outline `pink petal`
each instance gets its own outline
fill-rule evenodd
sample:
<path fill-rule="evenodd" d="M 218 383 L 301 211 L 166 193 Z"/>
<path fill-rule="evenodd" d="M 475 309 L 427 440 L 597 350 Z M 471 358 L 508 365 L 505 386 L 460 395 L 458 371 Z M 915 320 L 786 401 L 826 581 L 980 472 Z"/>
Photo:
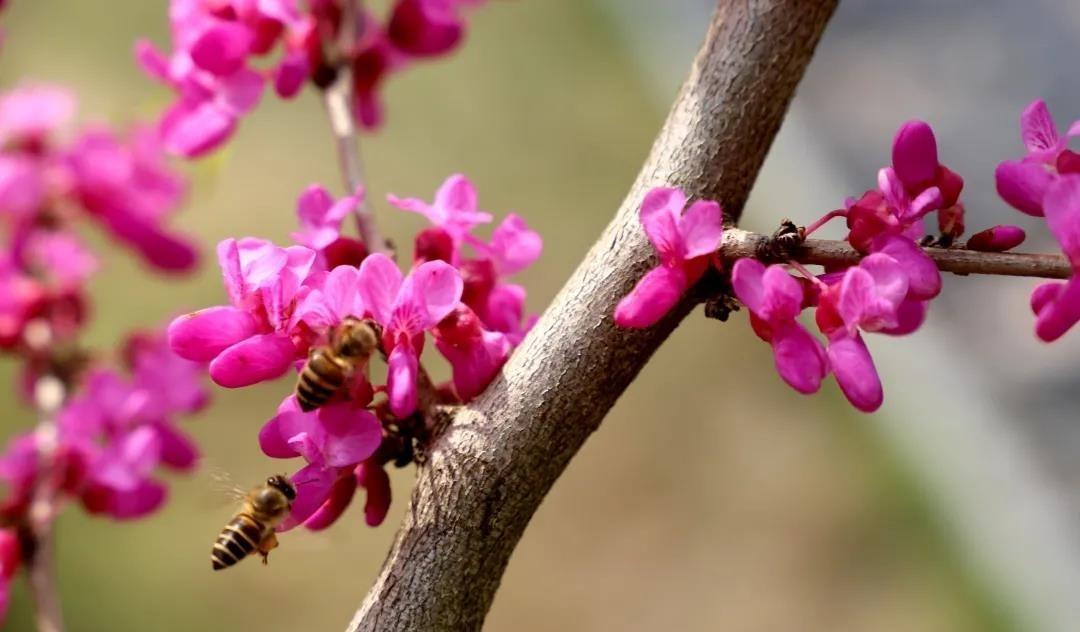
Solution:
<path fill-rule="evenodd" d="M 377 321 L 385 325 L 390 322 L 395 302 L 403 281 L 402 275 L 396 264 L 384 254 L 374 253 L 364 259 L 359 269 L 360 293 L 363 303 L 374 316 Z"/>
<path fill-rule="evenodd" d="M 838 306 L 839 312 L 850 332 L 857 327 L 869 331 L 896 326 L 896 311 L 899 301 L 892 303 L 882 296 L 876 283 L 874 276 L 860 265 L 847 270 L 842 281 Z"/>
<path fill-rule="evenodd" d="M 405 418 L 416 410 L 418 403 L 416 383 L 418 368 L 418 359 L 416 353 L 408 344 L 395 346 L 388 359 L 387 388 L 391 412 L 398 418 Z"/>
<path fill-rule="evenodd" d="M 147 262 L 162 270 L 183 271 L 191 268 L 197 263 L 197 250 L 190 243 L 179 237 L 168 233 L 149 221 L 116 207 L 111 207 L 100 215 L 113 235 L 138 250 Z"/>
<path fill-rule="evenodd" d="M 540 255 L 543 243 L 539 233 L 529 228 L 524 219 L 511 212 L 494 231 L 492 237 L 492 249 L 498 253 L 498 272 L 502 275 L 512 275 L 526 268 L 534 262 Z"/>
<path fill-rule="evenodd" d="M 765 290 L 763 280 L 766 267 L 755 259 L 744 258 L 736 261 L 732 269 L 731 278 L 734 291 L 737 298 L 753 313 L 760 314 L 764 309 L 764 294 Z"/>
<path fill-rule="evenodd" d="M 337 479 L 330 491 L 329 498 L 303 524 L 305 528 L 314 531 L 322 530 L 332 525 L 340 517 L 351 502 L 357 488 L 358 484 L 354 473 L 350 472 Z"/>
<path fill-rule="evenodd" d="M 177 470 L 188 471 L 195 467 L 199 458 L 199 451 L 194 441 L 178 429 L 167 423 L 161 423 L 154 426 L 159 436 L 161 443 L 161 462 Z"/>
<path fill-rule="evenodd" d="M 382 425 L 372 412 L 356 407 L 350 402 L 327 404 L 317 410 L 318 421 L 326 432 L 321 449 L 325 464 L 332 467 L 340 467 L 353 466 L 369 458 L 381 444 L 382 436 Z"/>
<path fill-rule="evenodd" d="M 901 336 L 910 334 L 917 330 L 924 323 L 929 307 L 929 301 L 906 300 L 900 304 L 896 314 L 897 323 L 895 327 L 889 327 L 878 330 L 878 333 L 895 336 Z"/>
<path fill-rule="evenodd" d="M 138 518 L 153 512 L 163 504 L 166 498 L 167 492 L 166 488 L 161 484 L 151 480 L 144 480 L 134 489 L 126 491 L 114 491 L 107 495 L 105 511 L 114 518 L 123 520 Z"/>
<path fill-rule="evenodd" d="M 169 83 L 169 60 L 149 41 L 145 39 L 140 39 L 136 41 L 134 48 L 134 56 L 139 67 L 151 77 L 165 83 Z"/>
<path fill-rule="evenodd" d="M 906 271 L 897 260 L 883 253 L 874 253 L 862 259 L 859 264 L 860 268 L 870 273 L 874 281 L 876 294 L 883 300 L 893 305 L 898 305 L 908 295 L 908 280 Z"/>
<path fill-rule="evenodd" d="M 1040 159 L 1048 157 L 1048 154 L 1055 154 L 1062 148 L 1056 126 L 1045 102 L 1040 99 L 1031 103 L 1021 114 L 1021 134 L 1022 140 L 1028 150 L 1029 154 Z"/>
<path fill-rule="evenodd" d="M 309 67 L 306 55 L 299 53 L 286 55 L 274 70 L 274 87 L 277 94 L 283 98 L 291 98 L 299 92 L 309 75 Z"/>
<path fill-rule="evenodd" d="M 336 469 L 313 465 L 308 465 L 298 471 L 291 477 L 291 481 L 295 488 L 297 496 L 292 505 L 290 514 L 277 529 L 279 532 L 291 529 L 309 519 L 323 504 L 329 496 L 339 476 Z"/>
<path fill-rule="evenodd" d="M 793 319 L 801 312 L 804 294 L 802 287 L 796 279 L 790 275 L 782 265 L 776 264 L 770 266 L 765 270 L 762 280 L 764 290 L 761 310 L 758 316 L 772 323 L 776 323 Z"/>
<path fill-rule="evenodd" d="M 297 202 L 297 212 L 302 224 L 309 225 L 318 225 L 324 223 L 324 218 L 334 202 L 332 197 L 327 189 L 321 185 L 313 184 L 306 188 L 301 194 Z"/>
<path fill-rule="evenodd" d="M 292 343 L 288 338 L 275 334 L 265 334 L 253 336 L 226 349 L 210 363 L 209 372 L 212 380 L 221 386 L 228 388 L 238 388 L 277 378 L 285 374 L 291 367 L 297 353 Z"/>
<path fill-rule="evenodd" d="M 901 217 L 909 213 L 912 205 L 909 197 L 905 190 L 903 183 L 892 168 L 884 168 L 878 171 L 878 184 L 888 207 Z"/>
<path fill-rule="evenodd" d="M 357 479 L 367 492 L 367 497 L 365 503 L 365 523 L 373 527 L 380 525 L 384 521 L 391 502 L 391 490 L 389 478 L 384 469 L 377 465 L 368 462 L 361 465 L 358 469 Z"/>
<path fill-rule="evenodd" d="M 322 295 L 328 306 L 337 317 L 339 322 L 349 316 L 359 318 L 364 315 L 365 310 L 360 291 L 360 274 L 357 269 L 349 266 L 340 266 L 330 271 L 323 286 Z"/>
<path fill-rule="evenodd" d="M 1007 161 L 999 164 L 995 172 L 996 188 L 999 196 L 1007 203 L 1023 213 L 1037 217 L 1043 215 L 1043 198 L 1047 189 L 1054 180 L 1054 175 L 1047 171 L 1041 164 L 1033 162 Z"/>
<path fill-rule="evenodd" d="M 228 347 L 257 333 L 257 321 L 248 313 L 230 306 L 215 306 L 181 316 L 173 320 L 168 327 L 167 333 L 169 346 L 179 357 L 198 362 L 209 362 Z"/>
<path fill-rule="evenodd" d="M 217 103 L 227 111 L 236 116 L 246 114 L 255 108 L 261 99 L 262 93 L 265 85 L 265 81 L 262 75 L 252 70 L 243 69 L 222 80 L 221 89 L 217 96 Z"/>
<path fill-rule="evenodd" d="M 470 211 L 476 211 L 478 204 L 477 194 L 475 188 L 466 176 L 460 174 L 455 174 L 446 179 L 435 194 L 434 204 L 437 208 Z"/>
<path fill-rule="evenodd" d="M 806 329 L 793 320 L 789 326 L 782 327 L 773 332 L 771 342 L 773 349 L 776 369 L 782 379 L 794 389 L 802 394 L 810 394 L 819 391 L 823 378 L 828 374 L 828 369 L 825 352 L 820 342 L 809 333 Z"/>
<path fill-rule="evenodd" d="M 1067 136 L 1070 137 L 1080 136 L 1080 119 L 1072 123 L 1068 129 Z"/>
<path fill-rule="evenodd" d="M 647 236 L 656 249 L 663 263 L 681 262 L 684 258 L 684 249 L 678 227 L 679 218 L 686 201 L 685 195 L 679 189 L 659 187 L 651 190 L 644 195 L 639 214 L 639 219 Z"/>
<path fill-rule="evenodd" d="M 273 458 L 292 458 L 300 455 L 288 440 L 295 434 L 295 417 L 302 414 L 294 396 L 290 395 L 279 405 L 278 413 L 267 422 L 260 430 L 258 437 L 260 447 L 264 454 Z"/>
<path fill-rule="evenodd" d="M 843 393 L 854 407 L 864 412 L 872 412 L 878 409 L 883 401 L 883 391 L 870 354 L 861 337 L 857 335 L 853 337 L 839 337 L 831 340 L 827 348 L 827 353 L 833 373 Z"/>
<path fill-rule="evenodd" d="M 989 252 L 1003 252 L 1014 248 L 1022 243 L 1026 237 L 1024 230 L 1018 226 L 1008 225 L 997 225 L 974 234 L 967 240 L 965 247 L 970 250 Z"/>
<path fill-rule="evenodd" d="M 908 298 L 915 300 L 928 300 L 936 297 L 940 292 L 942 282 L 940 272 L 934 262 L 919 246 L 909 239 L 898 236 L 887 236 L 876 240 L 870 245 L 873 252 L 887 255 L 899 263 L 907 278 L 908 284 Z"/>
<path fill-rule="evenodd" d="M 627 328 L 646 328 L 656 323 L 675 306 L 687 288 L 686 276 L 681 267 L 659 266 L 649 271 L 617 305 L 614 315 L 616 326 Z"/>
<path fill-rule="evenodd" d="M 685 251 L 685 258 L 691 258 L 707 255 L 716 251 L 719 246 L 723 233 L 721 208 L 716 202 L 700 200 L 693 203 L 685 212 L 679 220 L 678 228 Z"/>
<path fill-rule="evenodd" d="M 929 213 L 942 208 L 943 198 L 941 192 L 937 187 L 930 187 L 919 194 L 911 204 L 910 210 L 902 215 L 901 219 L 907 222 L 914 221 L 923 217 Z"/>
<path fill-rule="evenodd" d="M 188 158 L 198 157 L 214 149 L 227 140 L 236 130 L 236 117 L 213 103 L 208 101 L 195 105 L 178 104 L 168 111 L 160 122 L 160 130 L 165 148 L 171 153 Z"/>
<path fill-rule="evenodd" d="M 939 164 L 936 140 L 930 126 L 925 121 L 911 120 L 901 126 L 894 139 L 892 150 L 892 166 L 901 182 L 910 189 L 926 183 L 934 178 Z"/>
<path fill-rule="evenodd" d="M 1044 210 L 1048 226 L 1058 241 L 1074 269 L 1080 269 L 1080 175 L 1062 176 L 1048 188 L 1044 200 Z"/>
<path fill-rule="evenodd" d="M 1080 278 L 1072 277 L 1051 301 L 1041 306 L 1037 316 L 1036 329 L 1036 335 L 1045 342 L 1051 342 L 1058 339 L 1080 320 Z M 1048 292 L 1044 290 L 1038 298 L 1043 301 Z M 1032 302 L 1034 307 L 1036 296 L 1032 295 Z"/>
<path fill-rule="evenodd" d="M 242 67 L 246 59 L 252 40 L 252 34 L 246 27 L 236 22 L 220 21 L 204 31 L 193 43 L 189 50 L 191 58 L 197 66 L 215 75 L 222 76 L 232 74 Z"/>
<path fill-rule="evenodd" d="M 410 274 L 401 288 L 402 297 L 416 305 L 426 320 L 422 323 L 417 323 L 421 330 L 432 327 L 450 313 L 458 303 L 462 295 L 464 284 L 461 276 L 455 268 L 442 261 L 430 261 L 417 266 Z"/>
<path fill-rule="evenodd" d="M 1033 312 L 1037 317 L 1048 305 L 1057 299 L 1066 284 L 1062 282 L 1052 281 L 1039 284 L 1033 291 L 1030 300 L 1030 306 Z"/>

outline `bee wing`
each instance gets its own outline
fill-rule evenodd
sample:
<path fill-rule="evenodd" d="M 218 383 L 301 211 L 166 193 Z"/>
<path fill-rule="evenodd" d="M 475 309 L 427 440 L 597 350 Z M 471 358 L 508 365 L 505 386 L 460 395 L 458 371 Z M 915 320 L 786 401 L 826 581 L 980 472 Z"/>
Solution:
<path fill-rule="evenodd" d="M 203 469 L 200 477 L 205 478 L 210 492 L 207 496 L 207 506 L 215 509 L 230 505 L 236 505 L 243 501 L 247 495 L 247 490 L 238 485 L 228 471 L 218 466 L 206 465 Z"/>

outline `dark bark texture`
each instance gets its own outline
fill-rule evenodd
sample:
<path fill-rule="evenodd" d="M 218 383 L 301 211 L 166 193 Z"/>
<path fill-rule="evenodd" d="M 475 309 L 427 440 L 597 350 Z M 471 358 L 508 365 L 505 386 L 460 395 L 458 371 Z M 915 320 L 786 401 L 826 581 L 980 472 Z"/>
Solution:
<path fill-rule="evenodd" d="M 680 187 L 691 197 L 719 200 L 731 221 L 737 220 L 772 141 L 837 0 L 721 0 L 709 25 L 706 39 L 644 165 L 615 217 L 493 384 L 475 401 L 455 412 L 421 464 L 408 512 L 381 572 L 348 629 L 380 632 L 481 629 L 510 556 L 532 516 L 564 468 L 658 347 L 699 300 L 688 297 L 660 323 L 646 330 L 616 329 L 612 316 L 616 304 L 657 260 L 636 219 L 641 198 L 649 188 L 663 185 Z"/>

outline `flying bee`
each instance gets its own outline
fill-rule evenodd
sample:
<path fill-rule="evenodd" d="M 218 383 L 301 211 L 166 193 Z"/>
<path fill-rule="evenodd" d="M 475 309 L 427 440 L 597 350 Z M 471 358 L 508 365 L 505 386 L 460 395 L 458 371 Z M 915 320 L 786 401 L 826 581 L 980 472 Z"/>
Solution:
<path fill-rule="evenodd" d="M 324 404 L 345 386 L 352 373 L 364 367 L 373 353 L 379 348 L 379 341 L 382 333 L 379 325 L 370 319 L 361 320 L 350 316 L 330 332 L 329 343 L 312 349 L 308 359 L 298 377 L 295 394 L 301 409 L 306 412 L 314 410 Z"/>
<path fill-rule="evenodd" d="M 296 496 L 295 488 L 285 476 L 276 475 L 267 479 L 265 483 L 251 490 L 245 497 L 240 509 L 222 530 L 213 546 L 211 556 L 213 570 L 220 570 L 236 564 L 241 560 L 254 552 L 260 553 L 266 565 L 269 552 L 278 546 L 274 529 L 290 512 L 292 503 Z"/>

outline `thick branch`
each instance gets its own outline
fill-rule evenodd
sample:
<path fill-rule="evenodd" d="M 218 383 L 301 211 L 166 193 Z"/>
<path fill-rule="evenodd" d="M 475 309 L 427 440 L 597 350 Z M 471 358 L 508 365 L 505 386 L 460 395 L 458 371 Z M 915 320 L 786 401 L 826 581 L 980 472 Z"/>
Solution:
<path fill-rule="evenodd" d="M 924 251 L 937 265 L 940 270 L 960 275 L 979 274 L 1068 279 L 1072 274 L 1072 268 L 1062 255 L 1047 254 L 982 252 L 957 248 L 925 247 Z M 807 239 L 792 254 L 791 259 L 801 263 L 828 266 L 854 265 L 864 256 L 844 241 Z M 761 258 L 770 248 L 770 236 L 735 229 L 725 231 L 720 253 L 724 259 L 730 261 L 744 257 Z"/>
<path fill-rule="evenodd" d="M 480 398 L 462 409 L 436 442 L 426 463 L 419 468 L 410 508 L 383 569 L 348 629 L 387 632 L 433 630 L 480 630 L 505 567 L 530 518 L 564 468 L 654 352 L 698 300 L 689 296 L 659 324 L 646 330 L 617 329 L 611 318 L 616 303 L 656 260 L 637 222 L 637 210 L 645 190 L 658 185 L 680 186 L 691 196 L 720 200 L 731 219 L 737 218 L 837 0 L 722 0 L 715 12 L 703 46 L 646 162 L 612 222 L 495 381 Z"/>

